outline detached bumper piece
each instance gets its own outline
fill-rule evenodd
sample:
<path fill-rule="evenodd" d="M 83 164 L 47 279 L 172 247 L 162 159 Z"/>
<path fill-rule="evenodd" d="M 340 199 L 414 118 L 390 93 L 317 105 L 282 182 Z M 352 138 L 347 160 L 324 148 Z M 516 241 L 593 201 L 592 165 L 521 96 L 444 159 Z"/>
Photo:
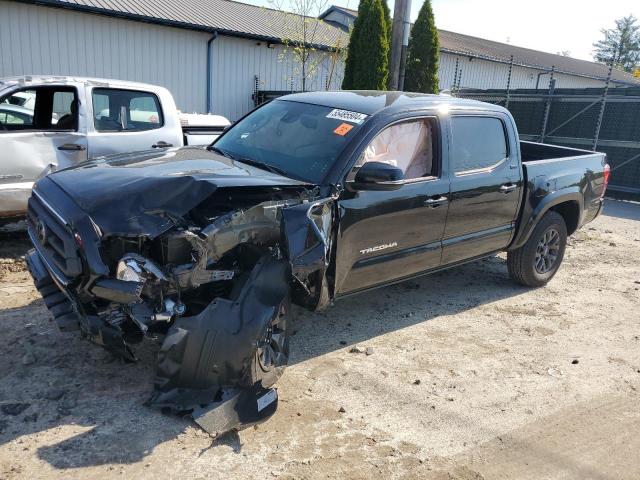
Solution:
<path fill-rule="evenodd" d="M 45 304 L 51 313 L 61 331 L 65 332 L 79 330 L 79 318 L 73 308 L 73 304 L 53 280 L 43 263 L 39 255 L 35 249 L 31 249 L 26 256 L 26 262 L 31 275 L 32 275 L 36 287 L 43 298 Z"/>
<path fill-rule="evenodd" d="M 243 389 L 228 389 L 222 390 L 219 400 L 205 407 L 198 407 L 193 410 L 192 417 L 199 426 L 214 437 L 229 431 L 248 428 L 266 420 L 276 412 L 278 402 L 277 389 L 264 389 L 257 385 L 251 388 Z"/>
<path fill-rule="evenodd" d="M 198 315 L 179 318 L 169 330 L 159 353 L 155 391 L 147 404 L 176 412 L 192 411 L 193 419 L 213 436 L 232 430 L 240 430 L 267 418 L 274 412 L 277 405 L 277 394 L 262 385 L 262 381 L 249 376 L 256 353 L 257 341 L 271 322 L 280 312 L 281 305 L 288 300 L 290 294 L 288 280 L 290 276 L 288 262 L 264 256 L 255 266 L 244 283 L 237 297 L 233 300 L 217 298 Z"/>

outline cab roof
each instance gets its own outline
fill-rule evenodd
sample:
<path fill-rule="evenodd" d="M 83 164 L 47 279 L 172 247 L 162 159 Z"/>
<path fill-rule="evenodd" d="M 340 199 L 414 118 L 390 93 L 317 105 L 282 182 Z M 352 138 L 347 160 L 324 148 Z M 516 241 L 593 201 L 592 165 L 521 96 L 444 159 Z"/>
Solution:
<path fill-rule="evenodd" d="M 90 77 L 72 76 L 40 75 L 20 75 L 22 76 L 0 77 L 0 87 L 18 85 L 26 87 L 37 85 L 44 85 L 48 84 L 57 85 L 89 85 L 99 87 L 120 87 L 133 88 L 156 89 L 165 89 L 156 85 L 130 81 L 113 79 L 94 78 Z"/>
<path fill-rule="evenodd" d="M 437 109 L 442 107 L 450 109 L 477 109 L 506 112 L 503 107 L 473 100 L 457 98 L 442 94 L 438 95 L 408 92 L 388 91 L 321 91 L 290 94 L 279 98 L 280 101 L 292 101 L 312 104 L 352 111 L 369 115 L 374 115 L 384 110 L 391 113 L 397 110 L 416 109 Z"/>

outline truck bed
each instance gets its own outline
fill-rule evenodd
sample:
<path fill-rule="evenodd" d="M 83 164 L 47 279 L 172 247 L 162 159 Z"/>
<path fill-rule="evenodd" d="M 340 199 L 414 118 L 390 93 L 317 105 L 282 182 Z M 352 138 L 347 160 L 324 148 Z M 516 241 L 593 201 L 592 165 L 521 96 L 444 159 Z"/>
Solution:
<path fill-rule="evenodd" d="M 540 143 L 525 141 L 520 141 L 521 157 L 523 163 L 528 163 L 540 161 L 559 159 L 578 159 L 589 156 L 596 156 L 600 159 L 604 154 L 595 152 L 567 147 Z"/>
<path fill-rule="evenodd" d="M 553 205 L 557 202 L 563 202 L 562 209 L 572 209 L 580 215 L 571 217 L 577 219 L 575 223 L 566 225 L 570 234 L 584 224 L 594 219 L 601 209 L 603 191 L 605 187 L 603 171 L 606 161 L 606 154 L 559 146 L 530 142 L 520 141 L 525 192 L 520 217 L 528 220 L 528 222 L 519 224 L 518 233 L 511 247 L 520 247 L 543 211 L 544 205 Z"/>

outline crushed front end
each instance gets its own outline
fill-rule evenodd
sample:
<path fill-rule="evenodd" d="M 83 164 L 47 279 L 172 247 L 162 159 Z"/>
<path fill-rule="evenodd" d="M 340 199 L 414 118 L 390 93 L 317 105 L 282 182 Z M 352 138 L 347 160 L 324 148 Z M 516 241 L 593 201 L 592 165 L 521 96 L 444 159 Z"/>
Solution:
<path fill-rule="evenodd" d="M 149 334 L 165 335 L 158 357 L 154 390 L 148 404 L 178 412 L 190 411 L 197 422 L 212 434 L 243 428 L 270 416 L 277 406 L 277 394 L 272 388 L 288 362 L 288 330 L 292 298 L 312 309 L 327 303 L 330 293 L 327 279 L 333 220 L 333 203 L 330 197 L 322 201 L 319 189 L 305 186 L 205 188 L 184 205 L 184 212 L 146 208 L 139 214 L 120 211 L 117 202 L 112 206 L 117 222 L 95 221 L 98 216 L 86 211 L 54 181 L 47 177 L 38 183 L 29 202 L 28 232 L 34 247 L 27 256 L 28 267 L 45 302 L 62 331 L 79 330 L 82 336 L 129 361 L 136 361 L 135 346 Z"/>

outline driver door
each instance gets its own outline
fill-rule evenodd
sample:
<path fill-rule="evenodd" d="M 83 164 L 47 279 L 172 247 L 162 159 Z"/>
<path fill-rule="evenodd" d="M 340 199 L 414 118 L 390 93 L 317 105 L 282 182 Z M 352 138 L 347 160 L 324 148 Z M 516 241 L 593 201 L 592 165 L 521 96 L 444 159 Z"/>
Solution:
<path fill-rule="evenodd" d="M 391 191 L 359 190 L 350 192 L 346 191 L 338 201 L 340 216 L 336 253 L 336 296 L 344 295 L 412 276 L 439 266 L 441 262 L 442 240 L 447 215 L 449 186 L 448 176 L 443 174 L 441 163 L 442 153 L 439 139 L 439 127 L 435 118 L 423 117 L 403 120 L 383 128 L 367 145 L 361 153 L 352 173 L 368 161 L 387 162 L 403 170 L 405 177 L 399 189 Z"/>
<path fill-rule="evenodd" d="M 86 136 L 79 131 L 79 120 L 77 112 L 79 101 L 76 89 L 68 86 L 46 86 L 15 90 L 0 99 L 0 179 L 0 216 L 5 217 L 16 216 L 24 214 L 33 183 L 40 178 L 57 169 L 67 167 L 85 160 L 87 156 L 87 145 Z"/>

